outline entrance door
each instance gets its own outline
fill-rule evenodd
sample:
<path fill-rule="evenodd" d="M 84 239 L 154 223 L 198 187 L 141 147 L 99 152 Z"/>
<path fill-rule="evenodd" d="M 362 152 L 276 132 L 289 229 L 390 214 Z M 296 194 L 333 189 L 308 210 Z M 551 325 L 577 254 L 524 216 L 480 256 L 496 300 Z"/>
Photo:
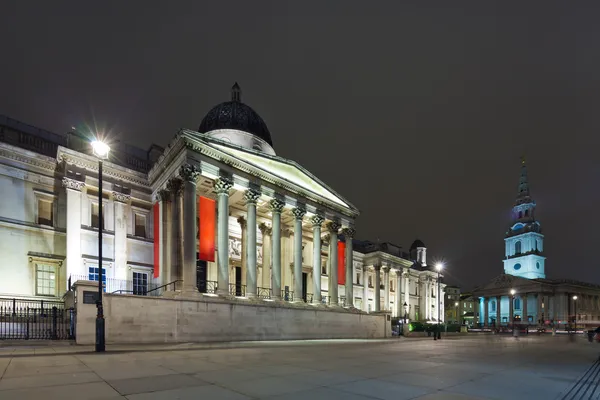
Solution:
<path fill-rule="evenodd" d="M 235 296 L 242 296 L 242 271 L 241 267 L 235 267 Z"/>
<path fill-rule="evenodd" d="M 196 268 L 196 273 L 197 285 L 199 292 L 203 293 L 207 293 L 207 262 L 197 259 Z M 197 252 L 197 257 L 199 256 Z"/>
<path fill-rule="evenodd" d="M 307 300 L 307 284 L 308 274 L 306 273 L 302 273 L 302 298 L 305 303 Z"/>

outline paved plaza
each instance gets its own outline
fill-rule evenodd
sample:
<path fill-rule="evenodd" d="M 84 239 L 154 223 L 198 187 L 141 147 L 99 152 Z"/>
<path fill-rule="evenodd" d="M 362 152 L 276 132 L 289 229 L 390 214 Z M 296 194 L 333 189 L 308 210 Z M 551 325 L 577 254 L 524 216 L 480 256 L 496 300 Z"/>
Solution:
<path fill-rule="evenodd" d="M 109 346 L 106 354 L 93 354 L 90 348 L 75 346 L 11 346 L 0 343 L 0 400 L 41 398 L 46 399 L 198 399 L 223 400 L 262 399 L 308 400 L 409 399 L 431 400 L 436 399 L 559 399 L 598 358 L 600 345 L 589 343 L 581 337 L 571 342 L 567 336 L 531 336 L 515 339 L 507 336 L 474 335 L 441 340 L 402 338 L 383 341 L 319 341 L 228 344 L 227 348 L 187 345 L 131 347 Z"/>

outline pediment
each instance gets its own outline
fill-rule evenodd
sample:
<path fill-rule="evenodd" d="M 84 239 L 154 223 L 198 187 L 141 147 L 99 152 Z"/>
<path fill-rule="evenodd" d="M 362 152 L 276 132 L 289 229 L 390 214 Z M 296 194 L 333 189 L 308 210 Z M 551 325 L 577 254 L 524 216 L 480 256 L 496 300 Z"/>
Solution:
<path fill-rule="evenodd" d="M 479 287 L 476 291 L 484 291 L 489 290 L 506 289 L 507 293 L 511 288 L 518 290 L 519 287 L 529 286 L 536 283 L 535 281 L 528 279 L 515 276 L 508 274 L 501 274 L 490 281 L 490 282 L 483 286 Z"/>

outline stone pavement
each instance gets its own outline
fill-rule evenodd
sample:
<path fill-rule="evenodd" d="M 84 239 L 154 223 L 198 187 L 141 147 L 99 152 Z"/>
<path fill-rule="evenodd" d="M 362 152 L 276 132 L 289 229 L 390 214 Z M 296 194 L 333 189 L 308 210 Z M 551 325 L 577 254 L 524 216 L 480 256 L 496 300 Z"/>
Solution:
<path fill-rule="evenodd" d="M 226 344 L 227 348 L 210 345 L 134 346 L 107 346 L 109 351 L 104 354 L 89 353 L 90 348 L 71 346 L 10 346 L 0 343 L 0 399 L 112 399 L 116 398 L 139 399 L 287 399 L 331 400 L 386 399 L 456 400 L 461 399 L 558 399 L 598 358 L 600 345 L 586 342 L 581 336 L 574 342 L 563 336 L 529 336 L 516 339 L 506 336 L 474 335 L 440 340 L 402 338 L 384 341 L 312 341 Z"/>

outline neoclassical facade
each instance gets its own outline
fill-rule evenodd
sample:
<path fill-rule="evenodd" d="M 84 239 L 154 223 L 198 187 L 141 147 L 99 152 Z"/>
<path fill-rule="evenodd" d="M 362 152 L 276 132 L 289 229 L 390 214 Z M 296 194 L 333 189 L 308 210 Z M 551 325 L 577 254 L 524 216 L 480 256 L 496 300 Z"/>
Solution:
<path fill-rule="evenodd" d="M 505 246 L 504 273 L 474 291 L 472 296 L 478 300 L 475 322 L 485 327 L 511 324 L 512 322 L 533 325 L 566 324 L 572 323 L 576 320 L 580 323 L 592 323 L 600 320 L 600 285 L 570 280 L 547 279 L 545 269 L 544 238 L 540 223 L 535 214 L 536 204 L 530 194 L 527 167 L 523 159 L 517 197 L 512 210 L 512 219 L 510 227 L 505 236 Z"/>

